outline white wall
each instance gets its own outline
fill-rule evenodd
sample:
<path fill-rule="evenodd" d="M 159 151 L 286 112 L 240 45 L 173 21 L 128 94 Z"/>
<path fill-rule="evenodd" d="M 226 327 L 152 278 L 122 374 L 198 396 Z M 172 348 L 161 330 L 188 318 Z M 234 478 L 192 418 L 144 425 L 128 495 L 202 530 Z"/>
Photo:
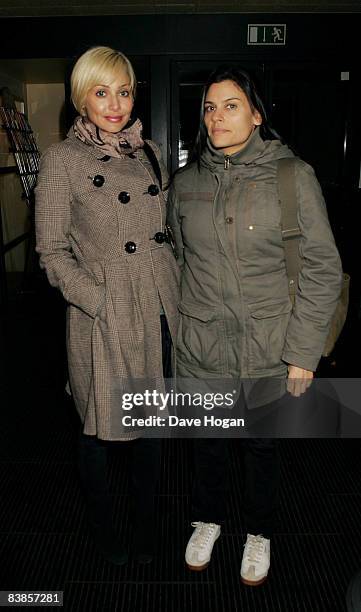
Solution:
<path fill-rule="evenodd" d="M 65 94 L 64 83 L 52 83 L 50 84 L 27 84 L 26 88 L 27 108 L 28 118 L 36 139 L 40 151 L 43 152 L 50 144 L 58 142 L 64 138 L 62 117 L 64 108 Z"/>

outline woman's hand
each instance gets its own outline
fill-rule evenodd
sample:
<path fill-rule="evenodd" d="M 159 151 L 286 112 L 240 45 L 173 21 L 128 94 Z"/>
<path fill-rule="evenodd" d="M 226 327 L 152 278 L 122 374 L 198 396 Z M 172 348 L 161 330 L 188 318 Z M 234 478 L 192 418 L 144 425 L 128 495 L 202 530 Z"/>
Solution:
<path fill-rule="evenodd" d="M 293 365 L 288 365 L 288 369 L 287 390 L 292 396 L 298 397 L 304 393 L 308 389 L 312 382 L 313 376 L 313 372 Z"/>

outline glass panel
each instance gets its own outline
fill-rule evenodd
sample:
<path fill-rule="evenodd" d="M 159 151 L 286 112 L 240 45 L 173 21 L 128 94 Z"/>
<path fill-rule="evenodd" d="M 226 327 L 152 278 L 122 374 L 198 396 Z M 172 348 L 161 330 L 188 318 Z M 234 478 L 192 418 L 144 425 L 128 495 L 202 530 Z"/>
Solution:
<path fill-rule="evenodd" d="M 342 172 L 345 126 L 347 107 L 347 92 L 348 82 L 341 81 L 340 73 L 337 69 L 317 66 L 313 67 L 300 67 L 294 66 L 287 69 L 274 69 L 272 75 L 273 84 L 272 89 L 272 123 L 276 129 L 290 145 L 294 148 L 296 153 L 316 169 L 319 179 L 326 183 L 340 182 Z"/>
<path fill-rule="evenodd" d="M 137 93 L 133 111 L 133 115 L 141 120 L 143 125 L 143 137 L 148 139 L 151 137 L 150 96 L 150 85 L 149 80 L 143 80 L 137 82 Z"/>
<path fill-rule="evenodd" d="M 198 130 L 199 125 L 201 98 L 202 94 L 203 84 L 198 83 L 191 83 L 187 84 L 180 84 L 179 91 L 180 119 L 179 126 L 178 149 L 178 163 L 180 167 L 185 165 L 192 150 Z"/>

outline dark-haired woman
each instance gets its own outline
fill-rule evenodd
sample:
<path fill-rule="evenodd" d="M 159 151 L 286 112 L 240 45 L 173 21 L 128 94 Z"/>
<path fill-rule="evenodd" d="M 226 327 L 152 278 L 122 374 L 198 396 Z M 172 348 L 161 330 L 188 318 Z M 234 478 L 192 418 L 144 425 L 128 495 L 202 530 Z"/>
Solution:
<path fill-rule="evenodd" d="M 220 68 L 212 74 L 204 89 L 200 127 L 193 159 L 176 174 L 170 193 L 169 221 L 174 233 L 182 274 L 180 311 L 181 319 L 177 344 L 177 375 L 186 378 L 287 379 L 287 390 L 294 396 L 301 396 L 309 386 L 321 355 L 340 290 L 342 278 L 340 259 L 334 242 L 320 188 L 311 167 L 299 159 L 295 159 L 295 175 L 298 204 L 298 220 L 302 236 L 299 250 L 303 259 L 294 309 L 290 302 L 282 238 L 277 176 L 278 160 L 294 157 L 290 149 L 279 140 L 268 124 L 263 104 L 249 76 L 243 71 L 233 68 Z M 245 496 L 244 506 L 247 534 L 241 568 L 241 579 L 245 584 L 258 585 L 266 579 L 270 564 L 270 542 L 274 528 L 278 499 L 279 466 L 276 440 L 255 438 L 245 441 Z M 186 563 L 190 569 L 201 570 L 207 566 L 224 517 L 225 503 L 223 493 L 226 464 L 226 448 L 224 439 L 199 439 L 195 444 L 195 472 L 192 525 L 195 529 L 186 548 Z M 266 404 L 279 399 L 279 386 L 275 385 L 278 395 L 272 392 L 262 401 Z"/>

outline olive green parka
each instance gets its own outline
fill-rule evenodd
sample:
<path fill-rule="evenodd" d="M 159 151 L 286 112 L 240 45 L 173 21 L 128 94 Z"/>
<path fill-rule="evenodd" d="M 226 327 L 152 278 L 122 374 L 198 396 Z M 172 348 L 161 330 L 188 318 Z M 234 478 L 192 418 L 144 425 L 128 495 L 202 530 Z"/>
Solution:
<path fill-rule="evenodd" d="M 238 153 L 228 156 L 208 145 L 202 155 L 199 166 L 193 163 L 178 171 L 171 186 L 168 205 L 168 221 L 173 231 L 181 271 L 181 299 L 179 306 L 181 318 L 177 341 L 177 375 L 181 377 L 210 378 L 247 378 L 286 377 L 288 363 L 309 370 L 315 370 L 321 356 L 342 283 L 342 271 L 340 259 L 329 224 L 326 208 L 319 184 L 311 167 L 296 157 L 295 171 L 298 203 L 298 218 L 301 231 L 300 251 L 303 259 L 295 305 L 293 310 L 289 295 L 281 228 L 281 214 L 277 182 L 277 159 L 294 156 L 289 148 L 277 140 L 263 141 L 257 127 L 246 147 Z"/>

